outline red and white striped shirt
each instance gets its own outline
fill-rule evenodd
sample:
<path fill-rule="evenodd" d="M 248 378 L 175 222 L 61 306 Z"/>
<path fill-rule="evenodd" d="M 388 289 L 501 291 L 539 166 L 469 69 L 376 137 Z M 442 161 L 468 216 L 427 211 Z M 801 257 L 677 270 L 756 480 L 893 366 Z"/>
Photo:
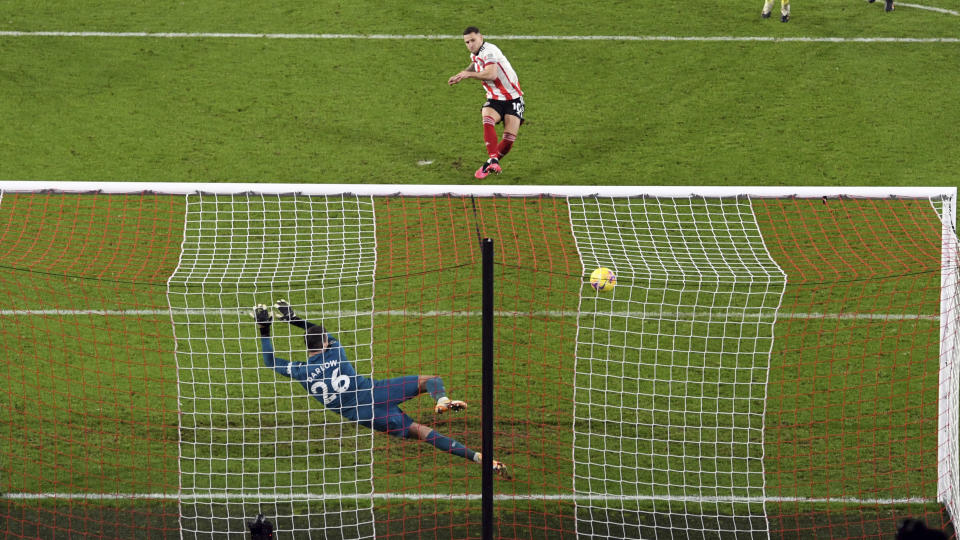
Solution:
<path fill-rule="evenodd" d="M 496 78 L 491 81 L 481 81 L 488 99 L 503 100 L 512 100 L 523 96 L 516 73 L 509 62 L 498 47 L 488 42 L 484 42 L 476 54 L 471 54 L 471 62 L 476 72 L 480 72 L 487 66 L 493 64 L 497 66 Z"/>

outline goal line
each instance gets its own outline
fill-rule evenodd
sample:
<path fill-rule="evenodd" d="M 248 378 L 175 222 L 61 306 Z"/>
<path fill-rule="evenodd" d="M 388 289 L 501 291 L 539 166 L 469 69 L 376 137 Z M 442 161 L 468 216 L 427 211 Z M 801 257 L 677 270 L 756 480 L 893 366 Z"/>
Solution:
<path fill-rule="evenodd" d="M 635 317 L 644 318 L 678 318 L 686 320 L 723 319 L 741 318 L 748 320 L 795 319 L 907 321 L 906 320 L 936 321 L 940 320 L 940 315 L 883 313 L 850 313 L 788 312 L 776 314 L 742 311 L 656 311 L 634 312 L 621 311 L 607 312 L 581 312 L 566 310 L 539 310 L 537 311 L 498 311 L 494 314 L 499 317 L 544 317 L 549 318 L 587 316 Z M 184 315 L 232 315 L 243 317 L 248 315 L 245 310 L 227 309 L 207 309 L 165 310 L 150 309 L 138 310 L 109 310 L 95 309 L 77 310 L 49 309 L 29 310 L 8 309 L 0 311 L 0 316 L 155 316 Z M 426 311 L 399 310 L 373 311 L 372 316 L 425 318 L 436 317 L 479 317 L 482 313 L 478 311 L 430 310 Z M 325 312 L 328 317 L 348 317 L 369 316 L 370 312 L 349 311 Z"/>
<path fill-rule="evenodd" d="M 212 493 L 179 495 L 175 493 L 8 493 L 0 494 L 0 499 L 17 500 L 82 500 L 105 501 L 128 500 L 219 500 L 303 501 L 348 500 L 453 500 L 480 501 L 482 496 L 475 494 L 408 493 L 377 493 L 366 495 L 322 495 L 307 493 L 244 492 L 226 493 Z M 730 497 L 632 496 L 552 494 L 498 494 L 494 499 L 506 501 L 574 501 L 581 500 L 630 502 L 663 501 L 693 503 L 789 503 L 856 505 L 884 505 L 929 504 L 936 503 L 935 499 L 919 498 L 835 498 L 769 497 L 760 498 Z"/>

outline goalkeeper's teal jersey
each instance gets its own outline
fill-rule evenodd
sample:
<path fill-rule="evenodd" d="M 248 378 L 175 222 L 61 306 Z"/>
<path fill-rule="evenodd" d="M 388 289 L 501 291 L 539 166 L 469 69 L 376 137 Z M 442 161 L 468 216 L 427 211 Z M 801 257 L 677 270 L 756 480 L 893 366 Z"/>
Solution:
<path fill-rule="evenodd" d="M 329 345 L 323 352 L 310 357 L 306 362 L 292 362 L 274 357 L 272 343 L 269 337 L 262 337 L 264 363 L 279 373 L 298 381 L 310 395 L 335 412 L 355 421 L 372 418 L 372 410 L 373 397 L 372 393 L 373 383 L 369 378 L 358 375 L 339 341 L 328 333 Z"/>

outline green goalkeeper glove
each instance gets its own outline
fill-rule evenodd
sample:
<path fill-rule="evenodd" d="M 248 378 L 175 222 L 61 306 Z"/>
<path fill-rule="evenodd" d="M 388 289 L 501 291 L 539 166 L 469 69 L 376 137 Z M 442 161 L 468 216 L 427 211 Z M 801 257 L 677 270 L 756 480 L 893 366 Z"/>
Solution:
<path fill-rule="evenodd" d="M 270 331 L 273 319 L 273 314 L 268 307 L 263 304 L 258 304 L 250 314 L 253 316 L 258 327 L 262 337 L 270 337 Z"/>
<path fill-rule="evenodd" d="M 282 299 L 278 299 L 275 303 L 274 306 L 279 313 L 278 318 L 283 321 L 287 321 L 288 322 L 296 318 L 296 316 L 290 304 L 286 300 Z"/>

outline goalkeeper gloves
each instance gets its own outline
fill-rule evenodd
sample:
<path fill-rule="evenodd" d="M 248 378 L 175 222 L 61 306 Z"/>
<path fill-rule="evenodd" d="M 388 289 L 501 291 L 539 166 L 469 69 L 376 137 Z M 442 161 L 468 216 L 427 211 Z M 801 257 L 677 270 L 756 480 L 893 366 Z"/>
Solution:
<path fill-rule="evenodd" d="M 254 310 L 251 314 L 254 318 L 258 327 L 262 337 L 270 337 L 270 331 L 273 319 L 273 315 L 268 307 L 262 304 L 258 304 L 254 309 Z"/>
<path fill-rule="evenodd" d="M 279 319 L 285 321 L 290 321 L 295 319 L 296 317 L 291 305 L 284 299 L 279 299 L 275 302 L 274 306 L 279 313 Z"/>
<path fill-rule="evenodd" d="M 274 538 L 273 533 L 273 527 L 272 523 L 264 518 L 263 514 L 258 514 L 255 521 L 248 521 L 247 523 L 250 533 L 251 540 L 271 540 Z"/>

